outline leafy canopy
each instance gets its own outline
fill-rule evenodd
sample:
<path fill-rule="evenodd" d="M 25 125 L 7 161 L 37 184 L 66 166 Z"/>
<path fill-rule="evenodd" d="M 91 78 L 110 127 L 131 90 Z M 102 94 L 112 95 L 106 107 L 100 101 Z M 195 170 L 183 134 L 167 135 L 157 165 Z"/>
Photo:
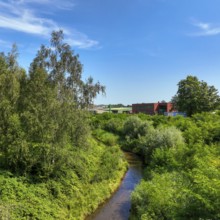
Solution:
<path fill-rule="evenodd" d="M 196 113 L 206 112 L 215 110 L 219 105 L 220 107 L 220 98 L 218 94 L 218 90 L 213 86 L 209 86 L 206 82 L 202 81 L 199 81 L 197 77 L 189 75 L 185 79 L 181 80 L 178 84 L 178 90 L 176 94 L 172 99 L 172 103 L 173 102 L 175 107 L 180 111 L 186 112 L 188 116 L 190 116 Z"/>
<path fill-rule="evenodd" d="M 58 97 L 60 100 L 67 99 L 67 96 L 74 101 L 77 107 L 82 108 L 88 107 L 96 97 L 98 93 L 105 94 L 105 87 L 98 82 L 94 83 L 93 79 L 91 76 L 84 82 L 82 79 L 82 75 L 83 67 L 79 60 L 79 56 L 75 55 L 69 44 L 63 42 L 64 37 L 63 30 L 52 32 L 50 48 L 45 46 L 46 45 L 42 45 L 31 65 L 30 72 L 34 72 L 38 68 L 44 69 L 49 75 L 49 79 L 54 85 L 58 86 Z"/>
<path fill-rule="evenodd" d="M 88 108 L 98 93 L 105 91 L 105 87 L 98 82 L 94 83 L 91 77 L 85 81 L 82 80 L 82 65 L 79 60 L 78 55 L 75 55 L 69 44 L 63 43 L 63 31 L 52 32 L 51 43 L 50 48 L 42 45 L 36 56 L 31 64 L 28 75 L 19 65 L 16 60 L 17 56 L 16 46 L 13 46 L 12 51 L 8 54 L 0 53 L 0 96 L 1 100 L 0 107 L 0 167 L 22 175 L 30 175 L 37 179 L 46 179 L 62 175 L 74 167 L 72 159 L 76 150 L 80 149 L 84 149 L 88 148 L 89 129 L 86 111 L 83 110 Z"/>

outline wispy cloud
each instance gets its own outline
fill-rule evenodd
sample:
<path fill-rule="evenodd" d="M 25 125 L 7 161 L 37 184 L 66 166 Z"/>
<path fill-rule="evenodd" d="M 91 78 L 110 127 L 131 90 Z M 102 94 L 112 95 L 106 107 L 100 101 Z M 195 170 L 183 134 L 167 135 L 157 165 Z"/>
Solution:
<path fill-rule="evenodd" d="M 47 36 L 51 33 L 52 30 L 54 30 L 58 29 L 57 25 L 51 20 L 42 18 L 40 18 L 33 16 L 34 15 L 27 11 L 24 11 L 22 15 L 20 16 L 10 16 L 0 15 L 0 27 L 8 29 L 12 29 L 18 31 L 27 33 L 40 35 Z"/>
<path fill-rule="evenodd" d="M 217 25 L 210 23 L 198 21 L 194 19 L 192 19 L 191 24 L 196 27 L 197 27 L 198 30 L 193 33 L 189 34 L 192 36 L 211 36 L 220 34 L 220 25 Z"/>
<path fill-rule="evenodd" d="M 0 28 L 9 29 L 25 33 L 30 34 L 38 35 L 44 37 L 49 37 L 52 31 L 62 29 L 67 37 L 70 44 L 73 46 L 80 48 L 87 48 L 96 46 L 98 43 L 97 41 L 89 39 L 88 36 L 78 31 L 68 28 L 60 26 L 57 22 L 51 19 L 43 17 L 40 12 L 38 7 L 33 7 L 33 4 L 43 5 L 48 6 L 53 5 L 59 10 L 66 10 L 72 8 L 74 5 L 74 1 L 66 0 L 5 0 L 7 1 L 0 0 Z"/>
<path fill-rule="evenodd" d="M 84 34 L 77 31 L 72 31 L 72 32 L 67 35 L 69 35 L 66 40 L 68 44 L 72 45 L 70 46 L 75 46 L 82 49 L 90 48 L 96 46 L 98 46 L 99 42 L 94 40 L 89 39 L 87 35 Z M 74 38 L 73 36 L 74 34 Z"/>
<path fill-rule="evenodd" d="M 9 2 L 13 4 L 26 6 L 31 4 L 46 5 L 49 7 L 56 8 L 64 10 L 69 10 L 75 6 L 76 5 L 74 0 L 9 0 Z"/>
<path fill-rule="evenodd" d="M 12 43 L 7 41 L 3 40 L 0 39 L 0 46 L 5 48 L 10 49 L 12 48 Z"/>

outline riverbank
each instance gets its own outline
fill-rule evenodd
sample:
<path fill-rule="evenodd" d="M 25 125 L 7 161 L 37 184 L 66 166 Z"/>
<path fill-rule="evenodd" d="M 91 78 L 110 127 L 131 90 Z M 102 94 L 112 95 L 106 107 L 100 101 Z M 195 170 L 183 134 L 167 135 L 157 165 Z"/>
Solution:
<path fill-rule="evenodd" d="M 100 205 L 98 209 L 91 215 L 86 218 L 85 220 L 100 220 L 104 219 L 113 220 L 115 219 L 120 220 L 127 220 L 129 217 L 130 213 L 131 203 L 130 196 L 136 185 L 138 184 L 142 177 L 142 162 L 140 158 L 136 155 L 132 153 L 126 152 L 124 152 L 125 157 L 128 163 L 129 164 L 128 169 L 119 187 L 116 192 L 115 192 L 111 195 L 110 199 L 106 200 L 104 204 Z"/>
<path fill-rule="evenodd" d="M 122 178 L 127 169 L 127 165 L 124 159 L 122 152 L 118 146 L 113 146 L 109 147 L 92 139 L 90 141 L 90 147 L 87 149 L 77 149 L 77 151 L 73 153 L 75 166 L 64 175 L 61 177 L 52 179 L 45 181 L 33 183 L 29 177 L 19 176 L 13 175 L 12 173 L 0 170 L 0 186 L 1 190 L 0 209 L 1 209 L 0 216 L 1 218 L 14 220 L 21 219 L 29 219 L 52 220 L 56 219 L 63 220 L 69 219 L 80 220 L 84 219 L 86 215 L 92 212 L 111 195 L 120 184 Z"/>
<path fill-rule="evenodd" d="M 122 148 L 138 154 L 143 158 L 145 165 L 144 177 L 140 184 L 136 187 L 131 197 L 132 203 L 130 219 L 134 220 L 141 219 L 220 219 L 220 205 L 219 201 L 220 193 L 219 187 L 220 183 L 220 174 L 219 170 L 220 158 L 220 128 L 219 124 L 220 118 L 220 112 L 213 113 L 203 113 L 194 115 L 190 118 L 179 117 L 167 117 L 158 115 L 154 116 L 145 115 L 141 114 L 132 116 L 123 114 L 118 115 L 112 114 L 107 114 L 97 115 L 93 117 L 93 126 L 98 129 L 97 135 L 104 141 L 114 144 L 116 135 L 119 144 Z M 105 132 L 109 132 L 107 136 Z"/>

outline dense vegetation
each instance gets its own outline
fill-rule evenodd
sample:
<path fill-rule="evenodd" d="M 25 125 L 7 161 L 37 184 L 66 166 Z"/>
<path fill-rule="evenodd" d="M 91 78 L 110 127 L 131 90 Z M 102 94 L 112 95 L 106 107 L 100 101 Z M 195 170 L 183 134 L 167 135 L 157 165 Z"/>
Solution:
<path fill-rule="evenodd" d="M 218 90 L 213 86 L 209 86 L 206 82 L 202 81 L 198 81 L 200 80 L 195 76 L 188 75 L 185 79 L 181 80 L 178 84 L 178 90 L 176 94 L 172 99 L 172 102 L 177 110 L 181 112 L 185 112 L 188 116 L 190 116 L 196 113 L 206 112 L 213 111 L 217 108 L 220 108 L 220 97 L 218 94 Z"/>
<path fill-rule="evenodd" d="M 193 114 L 193 111 L 189 111 L 190 118 L 140 115 L 132 116 L 123 114 L 115 115 L 108 113 L 100 115 L 89 115 L 86 110 L 98 93 L 102 93 L 106 90 L 99 82 L 95 83 L 90 76 L 85 82 L 82 78 L 82 66 L 77 55 L 72 51 L 69 45 L 63 42 L 63 32 L 53 32 L 50 47 L 42 45 L 31 65 L 28 73 L 18 65 L 16 59 L 17 53 L 15 46 L 9 54 L 0 53 L 0 190 L 0 219 L 82 219 L 90 213 L 116 189 L 126 169 L 126 164 L 119 146 L 124 150 L 131 151 L 140 155 L 145 163 L 145 171 L 144 178 L 132 194 L 132 200 L 131 219 L 153 220 L 160 219 L 220 219 L 220 112 Z M 201 106 L 207 104 L 206 112 L 216 108 L 219 100 L 215 88 L 207 86 L 205 82 L 199 82 L 197 78 L 189 77 L 180 82 L 176 101 L 188 103 L 187 110 L 196 109 L 196 112 L 201 112 Z M 191 84 L 198 87 L 200 92 L 194 94 L 196 88 L 186 87 Z M 184 101 L 186 96 L 186 90 L 192 96 Z M 209 102 L 208 97 L 213 97 L 214 103 Z M 196 106 L 191 105 L 199 99 L 201 103 L 196 102 Z"/>
<path fill-rule="evenodd" d="M 89 116 L 86 110 L 99 91 L 104 93 L 104 87 L 99 83 L 94 83 L 91 77 L 84 82 L 82 78 L 82 66 L 78 58 L 71 49 L 69 45 L 63 42 L 63 32 L 53 32 L 50 47 L 42 45 L 31 65 L 28 73 L 18 65 L 16 60 L 17 54 L 15 45 L 9 54 L 0 53 L 0 175 L 0 219 L 82 219 L 90 213 L 116 189 L 125 171 L 126 167 L 122 154 L 118 146 L 94 139 L 89 126 Z"/>
<path fill-rule="evenodd" d="M 125 150 L 132 151 L 142 156 L 145 164 L 144 178 L 132 194 L 132 204 L 131 219 L 151 220 L 164 219 L 184 220 L 185 219 L 220 219 L 220 122 L 220 111 L 213 113 L 206 113 L 194 114 L 191 118 L 179 116 L 174 117 L 139 115 L 134 116 L 124 115 L 112 115 L 108 114 L 98 115 L 93 118 L 93 125 L 100 130 L 104 130 L 110 132 L 119 136 L 117 140 Z M 114 138 L 108 135 L 108 142 L 115 142 Z"/>

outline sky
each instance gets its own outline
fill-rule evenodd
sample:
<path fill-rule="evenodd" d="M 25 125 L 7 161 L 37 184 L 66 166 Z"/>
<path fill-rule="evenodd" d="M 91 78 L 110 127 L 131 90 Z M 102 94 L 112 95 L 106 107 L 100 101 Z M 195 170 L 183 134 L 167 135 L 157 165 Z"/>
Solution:
<path fill-rule="evenodd" d="M 178 88 L 177 83 L 189 75 L 195 76 L 213 86 L 220 91 L 220 0 L 215 0 L 0 0 L 0 51 L 9 52 L 13 43 L 17 43 L 19 55 L 19 64 L 27 70 L 41 44 L 49 45 L 51 31 L 63 29 L 65 36 L 65 40 L 79 56 L 83 67 L 83 80 L 91 76 L 97 81 L 106 86 L 106 96 L 98 95 L 94 104 L 120 104 L 128 105 L 135 103 L 157 102 L 162 100 L 169 101 L 176 93 Z"/>

